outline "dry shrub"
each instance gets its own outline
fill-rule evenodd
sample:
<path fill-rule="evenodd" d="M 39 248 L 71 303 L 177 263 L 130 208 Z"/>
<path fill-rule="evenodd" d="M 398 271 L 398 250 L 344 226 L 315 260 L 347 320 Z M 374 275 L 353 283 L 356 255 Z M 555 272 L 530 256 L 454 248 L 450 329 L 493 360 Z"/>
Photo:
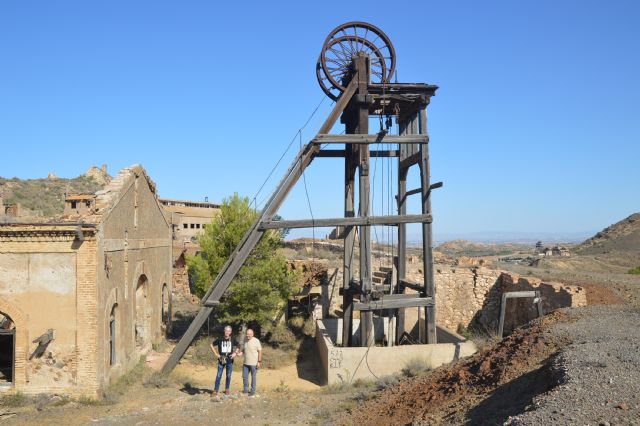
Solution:
<path fill-rule="evenodd" d="M 216 358 L 210 347 L 213 338 L 209 336 L 204 336 L 206 337 L 199 338 L 196 342 L 192 347 L 190 356 L 192 361 L 197 364 L 204 365 L 210 365 L 218 361 Z"/>
<path fill-rule="evenodd" d="M 407 377 L 416 377 L 421 375 L 425 373 L 431 369 L 427 364 L 424 359 L 420 358 L 413 358 L 407 362 L 402 370 L 403 375 Z"/>
<path fill-rule="evenodd" d="M 13 394 L 9 394 L 4 396 L 0 398 L 0 406 L 13 407 L 22 407 L 30 403 L 32 400 L 20 392 Z"/>
<path fill-rule="evenodd" d="M 296 361 L 297 357 L 297 350 L 290 349 L 286 350 L 280 348 L 268 347 L 263 347 L 263 363 L 265 368 L 270 369 L 278 369 L 292 364 Z"/>

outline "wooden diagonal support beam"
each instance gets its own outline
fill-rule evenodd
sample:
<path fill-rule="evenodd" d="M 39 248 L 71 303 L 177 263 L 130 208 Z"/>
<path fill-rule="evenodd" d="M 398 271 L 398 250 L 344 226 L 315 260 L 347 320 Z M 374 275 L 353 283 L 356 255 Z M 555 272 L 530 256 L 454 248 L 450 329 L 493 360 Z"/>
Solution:
<path fill-rule="evenodd" d="M 271 229 L 290 229 L 299 228 L 322 227 L 349 226 L 364 226 L 387 225 L 395 225 L 403 223 L 429 223 L 432 219 L 431 214 L 419 214 L 417 215 L 400 215 L 378 216 L 356 217 L 321 219 L 317 219 L 265 221 L 260 224 L 258 229 L 262 230 Z"/>
<path fill-rule="evenodd" d="M 266 203 L 261 213 L 252 226 L 246 233 L 238 246 L 227 261 L 203 298 L 203 306 L 195 317 L 163 366 L 162 373 L 168 373 L 175 367 L 203 326 L 216 304 L 226 291 L 253 249 L 264 235 L 265 229 L 260 229 L 259 225 L 273 217 L 293 187 L 320 149 L 320 145 L 314 144 L 304 145 Z M 355 77 L 340 98 L 320 130 L 321 132 L 326 133 L 333 127 L 353 96 L 358 86 Z"/>

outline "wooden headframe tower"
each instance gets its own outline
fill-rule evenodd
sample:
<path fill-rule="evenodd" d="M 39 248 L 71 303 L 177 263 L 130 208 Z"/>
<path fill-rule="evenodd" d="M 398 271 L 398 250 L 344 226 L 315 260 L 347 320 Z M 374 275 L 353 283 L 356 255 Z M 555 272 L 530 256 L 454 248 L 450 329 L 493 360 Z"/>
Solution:
<path fill-rule="evenodd" d="M 438 86 L 419 83 L 393 83 L 389 81 L 395 68 L 395 52 L 386 35 L 372 25 L 361 22 L 351 22 L 338 27 L 327 37 L 317 67 L 318 79 L 324 92 L 337 102 L 315 137 L 302 147 L 255 221 L 228 260 L 203 298 L 203 306 L 173 351 L 163 368 L 163 373 L 173 369 L 211 314 L 245 261 L 264 233 L 270 229 L 317 227 L 344 227 L 344 279 L 341 291 L 343 298 L 343 346 L 352 346 L 354 312 L 360 311 L 360 346 L 373 345 L 373 315 L 386 316 L 396 319 L 396 345 L 405 329 L 405 308 L 419 308 L 425 318 L 419 321 L 419 343 L 436 343 L 435 292 L 432 247 L 432 231 L 431 190 L 442 185 L 430 183 L 427 122 L 427 107 Z M 315 158 L 344 158 L 344 217 L 329 219 L 291 220 L 273 220 L 279 208 L 304 171 Z M 397 215 L 370 216 L 370 160 L 377 157 L 398 158 Z M 371 226 L 378 225 L 396 227 L 398 245 L 394 258 L 397 271 L 390 285 L 373 284 L 372 275 L 372 257 Z M 422 224 L 423 283 L 410 282 L 406 278 L 407 252 L 407 226 L 410 222 Z M 385 130 L 371 135 L 369 130 L 370 116 L 395 115 L 400 135 L 389 135 Z M 418 165 L 420 172 L 420 184 L 418 188 L 407 190 L 408 171 Z M 413 195 L 421 196 L 421 213 L 407 215 L 407 198 Z M 328 134 L 340 118 L 346 133 L 342 135 Z M 370 149 L 381 144 L 395 145 L 395 149 Z M 356 210 L 356 175 L 359 198 Z M 357 260 L 359 275 L 354 274 Z M 339 149 L 321 148 L 338 145 Z"/>

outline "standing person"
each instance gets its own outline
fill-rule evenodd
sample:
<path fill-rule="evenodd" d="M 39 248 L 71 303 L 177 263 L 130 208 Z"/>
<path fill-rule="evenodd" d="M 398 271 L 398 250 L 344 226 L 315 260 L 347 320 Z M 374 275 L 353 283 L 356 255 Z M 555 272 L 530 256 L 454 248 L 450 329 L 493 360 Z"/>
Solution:
<path fill-rule="evenodd" d="M 254 337 L 254 331 L 249 328 L 246 331 L 246 338 L 243 350 L 244 355 L 243 374 L 243 394 L 249 394 L 249 396 L 255 396 L 256 391 L 257 371 L 260 367 L 262 359 L 262 349 L 260 341 Z M 248 377 L 250 371 L 252 377 L 251 382 L 251 389 L 249 393 L 248 385 Z"/>
<path fill-rule="evenodd" d="M 224 336 L 219 338 L 212 342 L 211 349 L 218 360 L 217 368 L 217 372 L 214 391 L 212 396 L 217 396 L 218 393 L 223 372 L 226 367 L 225 395 L 230 393 L 230 385 L 234 359 L 237 355 L 241 354 L 238 347 L 236 339 L 232 335 L 232 326 L 226 325 L 224 331 Z"/>

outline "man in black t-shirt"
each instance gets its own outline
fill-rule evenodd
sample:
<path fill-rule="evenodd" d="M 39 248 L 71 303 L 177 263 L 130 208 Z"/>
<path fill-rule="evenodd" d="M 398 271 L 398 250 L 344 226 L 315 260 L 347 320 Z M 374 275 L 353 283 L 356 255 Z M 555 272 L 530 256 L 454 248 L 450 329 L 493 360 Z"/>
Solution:
<path fill-rule="evenodd" d="M 225 394 L 229 394 L 229 391 L 234 358 L 241 353 L 238 347 L 236 339 L 232 335 L 232 326 L 227 325 L 224 330 L 224 336 L 213 341 L 210 347 L 218 360 L 217 367 L 217 372 L 214 391 L 212 396 L 216 396 L 218 394 L 222 375 L 226 367 Z"/>

